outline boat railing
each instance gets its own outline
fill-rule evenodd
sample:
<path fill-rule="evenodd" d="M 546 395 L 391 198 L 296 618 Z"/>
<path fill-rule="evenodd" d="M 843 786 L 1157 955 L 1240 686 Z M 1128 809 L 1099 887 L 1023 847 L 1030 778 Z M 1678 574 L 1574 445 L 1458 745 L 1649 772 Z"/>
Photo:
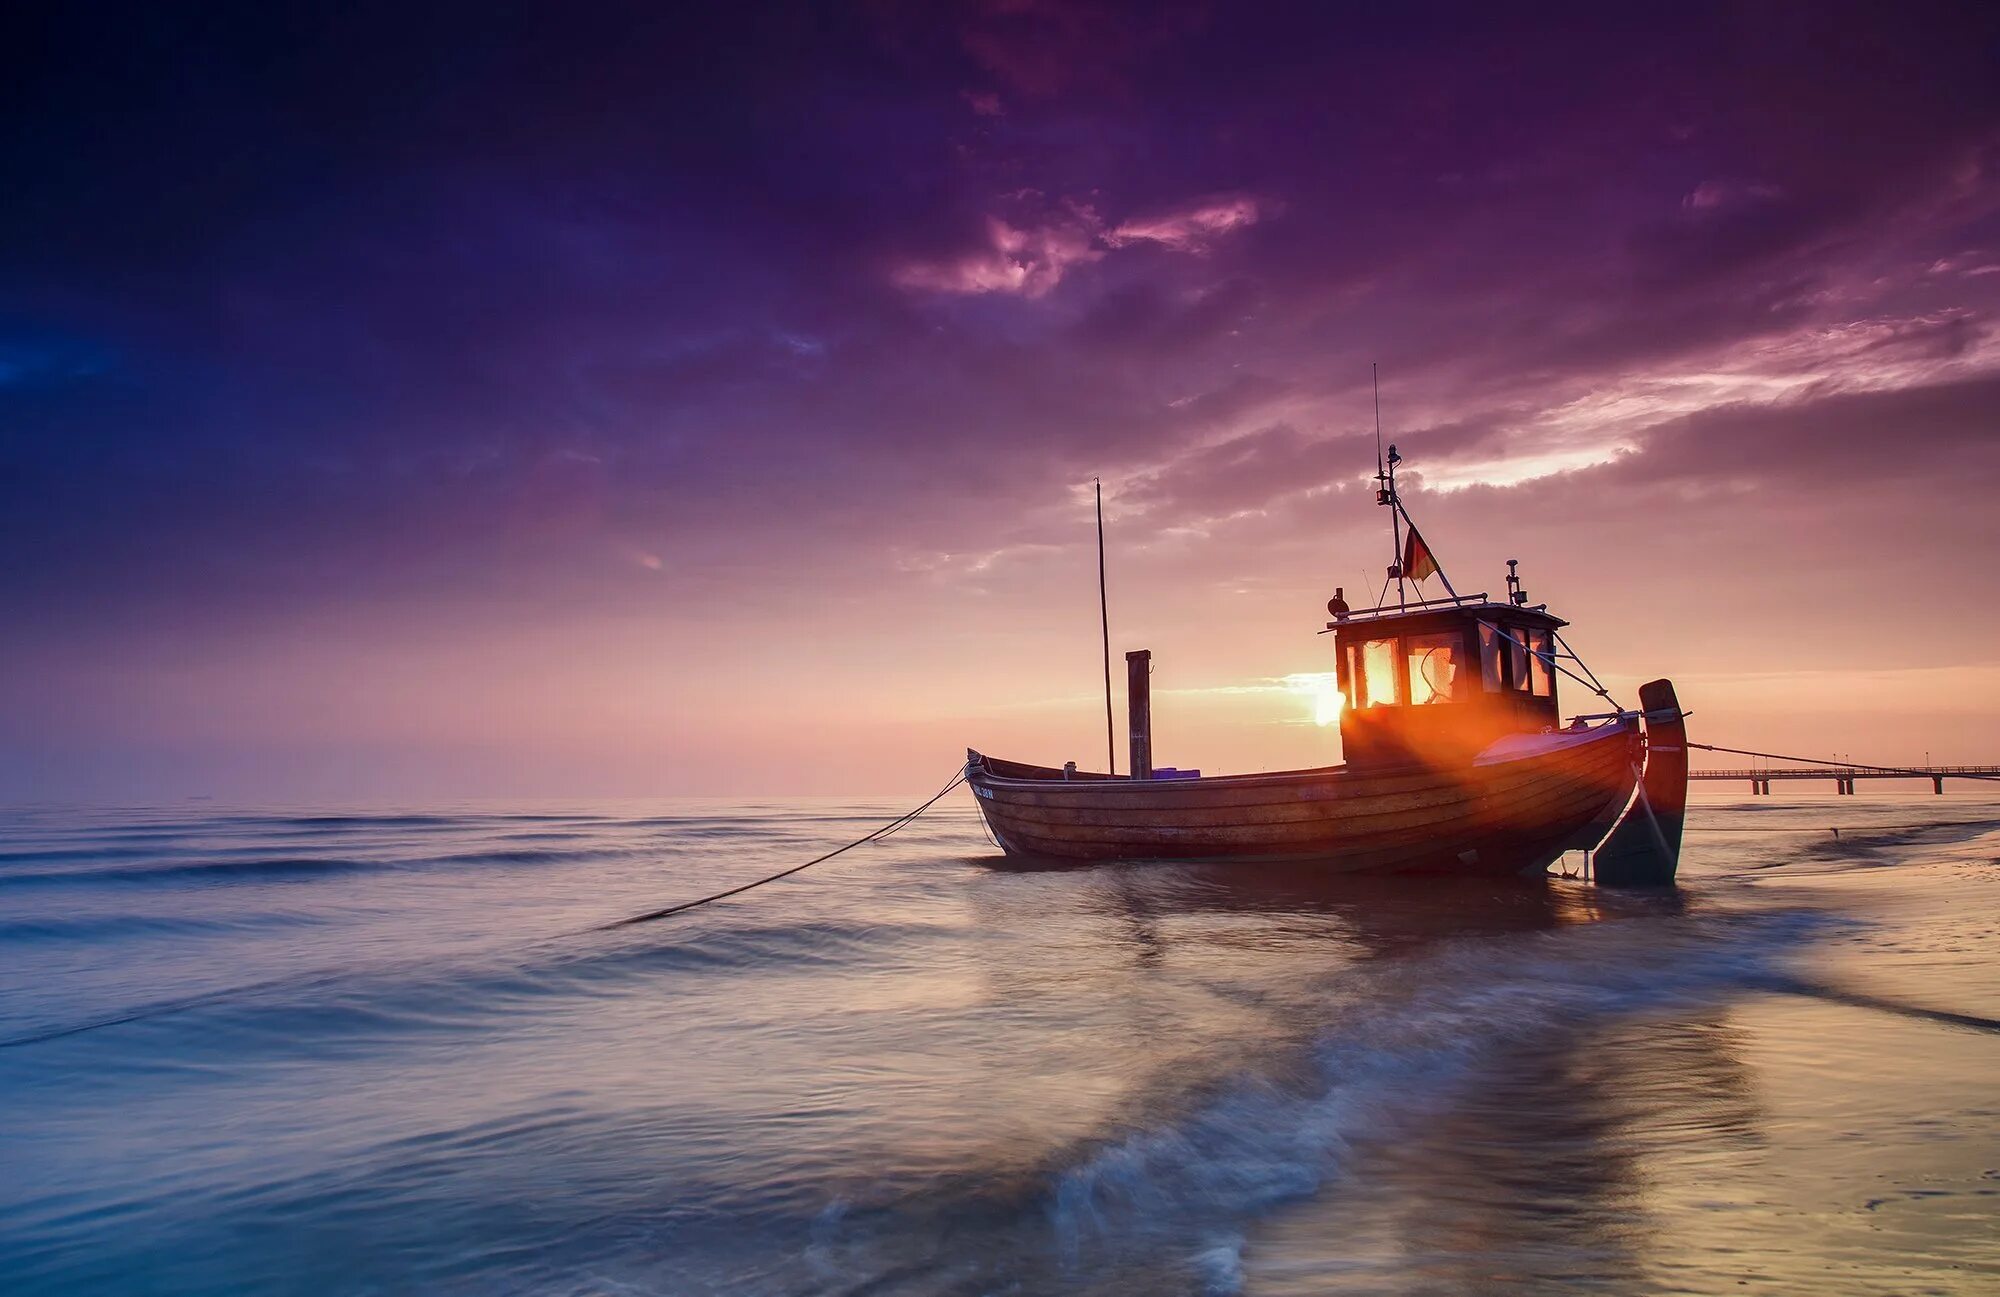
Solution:
<path fill-rule="evenodd" d="M 1656 722 L 1664 722 L 1693 715 L 1692 711 L 1675 708 L 1649 712 L 1642 710 L 1623 710 L 1590 714 L 1579 714 L 1569 718 L 1572 725 L 1585 722 L 1621 720 L 1648 720 Z"/>
<path fill-rule="evenodd" d="M 1491 602 L 1489 593 L 1482 593 L 1426 600 L 1412 600 L 1394 605 L 1382 605 L 1370 608 L 1352 610 L 1327 625 L 1327 630 L 1332 631 L 1342 624 L 1372 621 L 1413 611 L 1481 605 Z"/>

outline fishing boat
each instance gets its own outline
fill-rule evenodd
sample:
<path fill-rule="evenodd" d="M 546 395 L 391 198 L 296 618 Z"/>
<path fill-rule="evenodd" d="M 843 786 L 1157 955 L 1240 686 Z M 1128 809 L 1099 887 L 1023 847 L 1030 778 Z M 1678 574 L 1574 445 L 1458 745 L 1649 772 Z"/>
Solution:
<path fill-rule="evenodd" d="M 1340 589 L 1328 605 L 1341 708 L 1342 765 L 1269 773 L 1222 775 L 1154 768 L 1151 757 L 1150 651 L 1127 653 L 1131 768 L 1124 774 L 1022 764 L 968 750 L 966 776 L 991 835 L 1009 858 L 1047 863 L 1131 860 L 1302 862 L 1331 871 L 1491 876 L 1542 872 L 1568 851 L 1582 851 L 1589 875 L 1602 885 L 1670 886 L 1677 868 L 1687 781 L 1683 714 L 1670 681 L 1657 679 L 1640 688 L 1638 709 L 1620 707 L 1560 720 L 1558 682 L 1566 677 L 1610 701 L 1610 693 L 1561 636 L 1568 623 L 1527 598 L 1516 560 L 1508 559 L 1505 597 L 1457 593 L 1407 513 L 1394 480 L 1400 457 L 1392 444 L 1378 466 L 1376 501 L 1391 510 L 1393 561 L 1376 607 L 1350 609 Z M 1412 598 L 1412 588 L 1434 577 L 1444 590 L 1438 598 Z"/>

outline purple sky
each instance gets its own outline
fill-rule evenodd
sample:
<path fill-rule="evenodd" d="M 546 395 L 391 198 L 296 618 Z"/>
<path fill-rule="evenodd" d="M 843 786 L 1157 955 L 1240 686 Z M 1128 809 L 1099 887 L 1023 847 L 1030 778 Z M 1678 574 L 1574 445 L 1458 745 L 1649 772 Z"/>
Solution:
<path fill-rule="evenodd" d="M 55 7 L 5 54 L 0 280 L 0 798 L 891 792 L 941 783 L 968 743 L 1021 759 L 1102 761 L 1089 479 L 1103 476 L 1111 522 L 1113 646 L 1156 650 L 1161 762 L 1245 770 L 1338 760 L 1333 731 L 1310 724 L 1326 595 L 1376 584 L 1389 547 L 1364 481 L 1374 468 L 1368 365 L 1382 362 L 1384 420 L 1409 461 L 1412 509 L 1460 589 L 1496 589 L 1509 556 L 1614 683 L 1672 675 L 1708 740 L 1891 760 L 2000 759 L 2000 617 L 1991 606 L 2000 524 L 2000 11 L 1985 5 L 1678 4 L 1638 18 L 1601 5 L 1498 16 L 1492 6 L 905 4 L 720 6 L 699 20 L 660 6 L 343 6 L 303 19 L 289 8 Z"/>

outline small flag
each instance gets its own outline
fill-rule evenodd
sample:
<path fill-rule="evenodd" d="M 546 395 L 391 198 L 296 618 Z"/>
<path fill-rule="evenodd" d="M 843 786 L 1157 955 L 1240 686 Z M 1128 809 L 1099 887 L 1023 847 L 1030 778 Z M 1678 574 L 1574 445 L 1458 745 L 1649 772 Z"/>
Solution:
<path fill-rule="evenodd" d="M 1402 575 L 1413 580 L 1422 580 L 1438 573 L 1439 567 L 1433 554 L 1413 525 L 1408 532 L 1401 564 Z"/>

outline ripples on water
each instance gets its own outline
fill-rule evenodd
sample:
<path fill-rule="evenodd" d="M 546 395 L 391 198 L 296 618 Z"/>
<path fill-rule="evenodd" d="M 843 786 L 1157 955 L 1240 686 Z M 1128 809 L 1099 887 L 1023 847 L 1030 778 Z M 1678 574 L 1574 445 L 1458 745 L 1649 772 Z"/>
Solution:
<path fill-rule="evenodd" d="M 884 842 L 753 894 L 653 924 L 604 933 L 591 926 L 795 864 L 892 816 L 898 804 L 781 803 L 292 815 L 160 809 L 0 815 L 0 1284 L 5 1293 L 1247 1293 L 1714 1290 L 1959 1291 L 1998 1281 L 2000 990 L 2000 803 L 1973 795 L 1832 797 L 1698 802 L 1679 897 L 1615 896 L 1572 882 L 1511 886 L 1319 879 L 1306 870 L 1130 866 L 1047 872 L 999 871 L 970 806 L 957 801 Z"/>

